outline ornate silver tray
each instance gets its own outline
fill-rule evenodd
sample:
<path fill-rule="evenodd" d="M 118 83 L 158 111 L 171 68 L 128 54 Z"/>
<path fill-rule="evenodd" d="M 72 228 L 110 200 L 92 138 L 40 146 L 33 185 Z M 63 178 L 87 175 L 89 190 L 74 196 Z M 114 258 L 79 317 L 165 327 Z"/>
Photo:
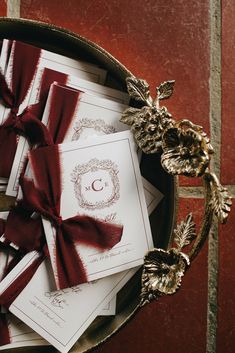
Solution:
<path fill-rule="evenodd" d="M 173 92 L 174 81 L 164 82 L 157 87 L 157 95 L 154 99 L 150 96 L 147 82 L 134 77 L 131 72 L 113 57 L 99 46 L 84 38 L 61 28 L 34 21 L 3 18 L 0 21 L 0 38 L 7 38 L 20 40 L 73 58 L 83 60 L 97 65 L 108 70 L 107 85 L 124 91 L 128 91 L 131 97 L 131 108 L 126 110 L 122 116 L 122 121 L 130 126 L 138 145 L 144 152 L 141 163 L 141 170 L 143 175 L 165 195 L 158 208 L 151 215 L 150 220 L 155 248 L 146 255 L 143 270 L 139 271 L 118 294 L 117 305 L 117 315 L 110 317 L 98 317 L 84 333 L 72 351 L 79 353 L 87 351 L 105 341 L 124 325 L 142 306 L 154 299 L 166 294 L 173 294 L 180 286 L 183 275 L 202 247 L 208 235 L 214 216 L 222 223 L 225 222 L 231 206 L 231 199 L 226 189 L 222 187 L 214 173 L 210 169 L 210 160 L 213 153 L 213 149 L 206 135 L 200 126 L 194 124 L 188 120 L 175 121 L 165 107 L 161 105 L 162 100 L 169 98 Z M 196 236 L 193 217 L 190 213 L 174 230 L 177 205 L 177 178 L 179 174 L 191 177 L 202 177 L 205 188 L 205 208 L 203 222 L 199 232 Z M 7 210 L 15 200 L 0 194 L 0 210 Z M 36 347 L 37 351 L 48 352 L 54 351 L 52 347 Z M 189 245 L 193 240 L 194 242 L 187 254 L 182 251 L 185 246 Z M 32 352 L 36 348 L 25 348 L 17 350 L 25 352 Z"/>

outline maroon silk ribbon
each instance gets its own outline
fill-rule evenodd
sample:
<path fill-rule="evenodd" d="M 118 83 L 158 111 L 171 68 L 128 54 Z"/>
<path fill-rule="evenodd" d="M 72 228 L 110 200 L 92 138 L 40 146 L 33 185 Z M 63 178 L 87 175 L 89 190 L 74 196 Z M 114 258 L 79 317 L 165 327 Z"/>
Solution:
<path fill-rule="evenodd" d="M 45 242 L 43 229 L 41 222 L 41 218 L 31 218 L 32 210 L 27 210 L 27 208 L 23 201 L 19 201 L 17 206 L 11 209 L 8 216 L 4 234 L 5 240 L 5 244 L 13 243 L 18 246 L 21 251 L 26 252 L 34 250 L 40 251 Z M 49 113 L 49 131 L 55 143 L 59 143 L 63 141 L 65 135 L 71 123 L 77 104 L 79 96 L 79 91 L 71 91 L 65 90 L 60 86 L 54 85 L 51 97 L 51 101 Z M 40 93 L 40 105 L 38 105 L 38 113 L 40 116 L 40 110 L 42 106 L 42 102 L 44 102 L 51 84 L 56 79 L 63 83 L 66 80 L 67 76 L 45 68 L 43 75 Z"/>
<path fill-rule="evenodd" d="M 62 221 L 60 214 L 61 184 L 61 179 L 60 162 L 58 146 L 56 145 L 51 147 L 37 149 L 30 152 L 30 159 L 36 182 L 37 188 L 32 181 L 25 178 L 21 178 L 20 184 L 22 188 L 24 202 L 29 208 L 39 213 L 51 222 L 56 231 L 56 248 L 55 250 L 59 289 L 71 287 L 88 281 L 85 269 L 80 257 L 76 249 L 75 245 L 80 243 L 95 247 L 103 250 L 110 249 L 121 240 L 123 227 L 118 225 L 112 224 L 87 216 L 75 216 Z"/>
<path fill-rule="evenodd" d="M 0 236 L 2 236 L 4 234 L 6 221 L 2 219 L 0 219 Z"/>
<path fill-rule="evenodd" d="M 48 118 L 49 124 L 48 129 L 52 137 L 55 144 L 59 144 L 62 143 L 69 128 L 72 122 L 76 108 L 78 104 L 79 98 L 81 92 L 77 90 L 73 89 L 69 89 L 61 85 L 54 84 L 52 88 L 50 100 L 50 106 Z"/>
<path fill-rule="evenodd" d="M 9 330 L 7 318 L 6 314 L 0 313 L 0 346 L 3 345 L 5 345 L 11 343 L 10 333 Z"/>
<path fill-rule="evenodd" d="M 0 176 L 8 178 L 9 176 L 17 145 L 17 134 L 20 129 L 21 131 L 22 125 L 21 120 L 28 121 L 27 117 L 28 111 L 25 112 L 18 116 L 18 111 L 21 104 L 25 99 L 36 70 L 40 56 L 41 50 L 38 48 L 30 46 L 20 42 L 16 41 L 14 47 L 12 70 L 12 77 L 11 88 L 9 88 L 2 73 L 0 73 L 0 97 L 4 105 L 8 108 L 10 108 L 9 116 L 0 128 L 0 153 L 1 157 L 0 170 Z"/>

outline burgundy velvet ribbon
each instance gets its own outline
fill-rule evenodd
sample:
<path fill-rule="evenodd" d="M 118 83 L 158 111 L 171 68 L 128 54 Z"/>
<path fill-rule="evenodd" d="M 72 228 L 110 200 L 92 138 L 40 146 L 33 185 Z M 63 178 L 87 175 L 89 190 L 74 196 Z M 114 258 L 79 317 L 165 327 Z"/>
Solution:
<path fill-rule="evenodd" d="M 86 216 L 75 216 L 62 221 L 60 214 L 61 184 L 61 179 L 60 162 L 58 146 L 56 145 L 51 147 L 37 149 L 30 152 L 30 159 L 36 182 L 37 188 L 32 181 L 22 178 L 20 182 L 22 189 L 24 202 L 29 208 L 39 213 L 50 221 L 55 228 L 56 232 L 56 246 L 55 253 L 59 288 L 61 289 L 87 282 L 87 275 L 83 264 L 75 247 L 76 244 L 81 243 L 98 248 L 103 250 L 111 248 L 121 240 L 123 227 L 118 225 L 112 224 Z"/>
<path fill-rule="evenodd" d="M 28 252 L 34 250 L 40 251 L 45 243 L 44 233 L 40 217 L 36 219 L 31 217 L 32 209 L 27 210 L 27 208 L 23 201 L 19 201 L 17 206 L 10 210 L 5 228 L 5 233 L 4 235 L 5 239 L 4 243 L 7 245 L 13 243 L 18 246 L 22 252 Z M 76 108 L 79 96 L 79 91 L 71 91 L 65 90 L 60 86 L 54 85 L 51 97 L 51 101 L 49 113 L 49 131 L 55 143 L 59 143 L 62 142 L 74 115 L 74 112 Z M 59 73 L 49 69 L 45 69 L 42 78 L 39 99 L 40 104 L 37 105 L 38 113 L 37 111 L 38 117 L 41 113 L 41 109 L 43 110 L 51 83 L 57 79 L 63 84 L 67 77 L 67 75 Z"/>
<path fill-rule="evenodd" d="M 74 115 L 79 99 L 80 91 L 72 89 L 67 89 L 63 86 L 54 84 L 52 88 L 50 100 L 50 106 L 48 118 L 49 124 L 48 129 L 52 137 L 55 144 L 59 144 L 62 143 L 74 117 Z"/>
<path fill-rule="evenodd" d="M 47 255 L 46 255 L 44 251 L 35 259 L 32 262 L 17 278 L 17 279 L 12 282 L 3 293 L 0 294 L 0 305 L 3 305 L 7 310 L 10 306 L 30 281 L 41 264 L 45 259 Z"/>
<path fill-rule="evenodd" d="M 0 128 L 0 154 L 1 158 L 0 169 L 0 176 L 8 178 L 9 176 L 17 145 L 17 136 L 18 130 L 21 130 L 22 126 L 21 120 L 28 121 L 26 117 L 28 113 L 27 111 L 18 117 L 18 111 L 21 104 L 24 100 L 30 87 L 30 84 L 35 74 L 39 59 L 41 50 L 38 48 L 33 47 L 20 42 L 16 41 L 14 47 L 12 70 L 12 77 L 11 88 L 9 88 L 2 73 L 0 73 L 0 97 L 4 105 L 8 108 L 10 108 L 9 116 Z"/>
<path fill-rule="evenodd" d="M 8 323 L 7 319 L 6 314 L 0 313 L 0 346 L 3 345 L 5 345 L 11 343 L 10 332 L 9 333 Z"/>
<path fill-rule="evenodd" d="M 5 227 L 4 238 L 4 244 L 8 245 L 11 243 L 15 244 L 19 248 L 21 252 L 26 253 L 35 250 L 40 252 L 45 244 L 45 239 L 44 232 L 40 216 L 36 218 L 31 218 L 32 210 L 28 210 L 26 209 L 23 201 L 19 201 L 16 207 L 10 210 Z"/>
<path fill-rule="evenodd" d="M 2 236 L 4 234 L 6 221 L 2 219 L 0 219 L 0 236 Z"/>

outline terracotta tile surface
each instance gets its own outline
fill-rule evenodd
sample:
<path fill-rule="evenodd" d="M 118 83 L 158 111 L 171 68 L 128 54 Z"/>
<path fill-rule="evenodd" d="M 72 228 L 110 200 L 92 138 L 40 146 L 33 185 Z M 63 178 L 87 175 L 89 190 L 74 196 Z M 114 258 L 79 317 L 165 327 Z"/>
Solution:
<path fill-rule="evenodd" d="M 208 7 L 209 1 L 200 1 L 194 0 L 189 2 L 182 0 L 176 2 L 161 0 L 151 0 L 144 2 L 132 0 L 128 1 L 123 0 L 115 1 L 89 0 L 85 1 L 79 0 L 69 0 L 65 2 L 61 2 L 58 10 L 58 1 L 54 0 L 47 1 L 39 0 L 21 0 L 21 17 L 40 20 L 65 27 L 90 39 L 99 44 L 110 52 L 132 71 L 135 75 L 146 79 L 154 89 L 156 85 L 165 80 L 176 79 L 175 94 L 166 104 L 177 119 L 188 117 L 203 125 L 209 130 L 208 119 L 209 114 L 208 95 L 209 63 L 209 18 Z"/>
<path fill-rule="evenodd" d="M 21 0 L 21 17 L 41 20 L 65 27 L 94 41 L 110 52 L 132 71 L 135 75 L 144 78 L 150 83 L 154 94 L 156 85 L 168 79 L 176 79 L 175 93 L 165 104 L 176 119 L 188 118 L 197 123 L 204 126 L 205 130 L 209 133 L 209 95 L 208 91 L 209 69 L 209 26 L 208 1 L 194 1 L 188 2 L 181 0 L 174 3 L 163 0 L 152 0 L 144 3 L 133 0 L 128 1 L 122 0 L 105 2 L 101 0 L 91 1 L 71 0 L 60 4 L 60 10 L 57 14 L 57 1 L 53 0 L 49 2 L 38 0 Z M 181 185 L 200 185 L 200 181 L 186 178 L 181 181 Z"/>
<path fill-rule="evenodd" d="M 234 44 L 235 38 L 235 29 L 234 25 L 235 9 L 235 1 L 226 0 L 221 3 L 223 4 L 222 11 L 222 137 L 221 150 L 222 154 L 221 158 L 222 176 L 222 183 L 233 184 L 235 183 L 235 134 L 234 129 L 235 99 L 234 90 L 235 92 L 235 65 L 234 67 L 235 48 Z"/>
<path fill-rule="evenodd" d="M 220 261 L 218 301 L 218 320 L 217 343 L 218 353 L 231 353 L 235 352 L 235 311 L 234 298 L 235 278 L 235 274 L 234 270 L 235 268 L 234 245 L 235 219 L 235 200 L 233 200 L 233 205 L 232 212 L 225 227 L 222 228 L 220 234 L 220 248 L 219 261 Z"/>
<path fill-rule="evenodd" d="M 6 0 L 0 0 L 0 16 L 6 16 L 7 13 Z"/>

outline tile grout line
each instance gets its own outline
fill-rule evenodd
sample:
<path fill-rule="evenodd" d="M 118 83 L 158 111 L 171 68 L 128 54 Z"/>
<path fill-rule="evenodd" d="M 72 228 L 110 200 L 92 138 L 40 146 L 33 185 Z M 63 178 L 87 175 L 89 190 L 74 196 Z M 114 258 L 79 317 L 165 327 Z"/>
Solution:
<path fill-rule="evenodd" d="M 21 0 L 7 0 L 7 17 L 16 18 L 20 18 L 20 10 Z"/>
<path fill-rule="evenodd" d="M 210 0 L 210 79 L 209 83 L 210 105 L 210 130 L 211 142 L 214 148 L 215 153 L 211 164 L 214 172 L 220 177 L 220 154 L 221 132 L 221 0 Z M 211 229 L 208 242 L 208 292 L 207 315 L 207 332 L 206 353 L 216 353 L 217 326 L 217 297 L 218 275 L 218 252 L 219 248 L 218 235 L 218 225 L 214 224 Z"/>
<path fill-rule="evenodd" d="M 204 197 L 204 187 L 200 186 L 179 186 L 178 193 L 179 191 L 179 197 L 184 198 L 192 198 L 203 199 Z M 235 198 L 235 185 L 222 185 L 225 186 L 227 188 L 232 198 Z"/>

